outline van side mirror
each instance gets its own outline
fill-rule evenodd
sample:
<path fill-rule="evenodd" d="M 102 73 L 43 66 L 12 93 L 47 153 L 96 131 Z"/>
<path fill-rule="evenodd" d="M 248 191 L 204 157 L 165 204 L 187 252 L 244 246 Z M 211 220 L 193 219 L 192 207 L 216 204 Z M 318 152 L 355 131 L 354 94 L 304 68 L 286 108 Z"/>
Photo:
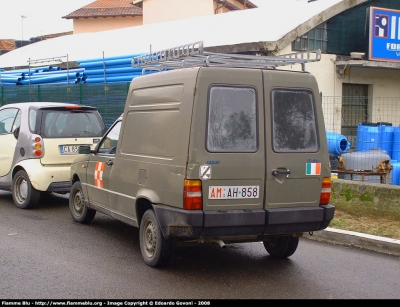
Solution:
<path fill-rule="evenodd" d="M 80 154 L 87 154 L 91 153 L 90 146 L 88 145 L 81 145 L 80 147 L 79 145 L 78 152 Z"/>

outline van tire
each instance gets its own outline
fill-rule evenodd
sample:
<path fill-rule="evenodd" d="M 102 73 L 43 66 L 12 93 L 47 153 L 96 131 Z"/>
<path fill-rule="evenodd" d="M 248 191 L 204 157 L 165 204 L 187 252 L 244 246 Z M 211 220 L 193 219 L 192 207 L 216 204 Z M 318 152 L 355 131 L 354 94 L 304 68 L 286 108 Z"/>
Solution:
<path fill-rule="evenodd" d="M 166 265 L 169 261 L 172 256 L 173 250 L 173 246 L 172 241 L 165 239 L 161 231 L 161 229 L 154 211 L 155 210 L 149 209 L 144 214 L 141 220 L 140 227 L 139 235 L 140 247 L 143 259 L 146 264 L 152 267 L 161 267 Z"/>
<path fill-rule="evenodd" d="M 94 218 L 96 214 L 96 210 L 88 208 L 86 201 L 83 194 L 82 187 L 80 181 L 76 181 L 71 188 L 69 199 L 69 207 L 71 215 L 74 221 L 80 223 L 85 224 L 89 224 Z"/>
<path fill-rule="evenodd" d="M 287 236 L 279 236 L 277 237 L 269 238 L 263 241 L 264 246 L 266 250 L 272 257 L 277 258 L 285 258 L 289 257 L 294 254 L 298 246 L 299 241 L 299 237 Z"/>
<path fill-rule="evenodd" d="M 39 201 L 40 197 L 40 191 L 36 190 L 32 185 L 28 175 L 24 170 L 19 170 L 13 178 L 12 187 L 12 192 L 13 200 L 15 204 L 18 208 L 25 209 L 30 209 L 34 207 Z"/>

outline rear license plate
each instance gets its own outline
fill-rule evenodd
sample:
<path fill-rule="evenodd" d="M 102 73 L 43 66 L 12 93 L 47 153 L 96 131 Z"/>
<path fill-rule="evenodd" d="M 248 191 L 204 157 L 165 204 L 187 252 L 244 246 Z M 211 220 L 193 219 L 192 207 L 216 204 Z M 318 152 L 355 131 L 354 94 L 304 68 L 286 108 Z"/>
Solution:
<path fill-rule="evenodd" d="M 60 153 L 61 155 L 78 154 L 78 151 L 79 145 L 60 145 Z"/>
<path fill-rule="evenodd" d="M 259 198 L 259 186 L 210 186 L 209 188 L 208 199 L 240 199 Z"/>

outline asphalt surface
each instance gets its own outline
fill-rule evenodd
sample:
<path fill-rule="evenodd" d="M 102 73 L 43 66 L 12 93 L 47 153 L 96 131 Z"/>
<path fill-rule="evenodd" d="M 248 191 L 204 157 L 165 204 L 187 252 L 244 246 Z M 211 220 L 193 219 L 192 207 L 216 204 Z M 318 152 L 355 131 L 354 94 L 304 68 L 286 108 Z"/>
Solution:
<path fill-rule="evenodd" d="M 324 230 L 314 232 L 311 234 L 304 234 L 304 237 L 309 239 L 337 244 L 357 247 L 374 251 L 387 254 L 396 255 L 400 256 L 400 240 L 377 236 L 356 232 L 349 231 L 338 229 L 328 227 Z"/>

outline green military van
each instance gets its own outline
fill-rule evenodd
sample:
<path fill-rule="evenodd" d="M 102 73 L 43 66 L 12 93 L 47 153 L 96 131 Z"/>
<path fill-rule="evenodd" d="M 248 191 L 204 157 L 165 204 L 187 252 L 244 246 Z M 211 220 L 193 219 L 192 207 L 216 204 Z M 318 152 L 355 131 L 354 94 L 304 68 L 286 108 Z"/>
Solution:
<path fill-rule="evenodd" d="M 204 52 L 202 41 L 133 58 L 133 67 L 143 67 L 143 75 L 132 80 L 123 114 L 109 129 L 94 150 L 82 145 L 78 151 L 83 154 L 75 160 L 71 168 L 70 210 L 73 220 L 82 223 L 90 223 L 99 211 L 140 229 L 140 247 L 145 263 L 154 267 L 166 265 L 176 247 L 182 245 L 215 243 L 224 248 L 230 243 L 262 242 L 271 257 L 285 258 L 294 254 L 303 233 L 325 229 L 333 218 L 335 207 L 329 204 L 331 185 L 328 148 L 319 90 L 315 77 L 305 71 L 305 63 L 320 60 L 320 51 L 278 56 L 252 56 Z M 286 65 L 302 65 L 302 71 L 276 69 Z"/>

